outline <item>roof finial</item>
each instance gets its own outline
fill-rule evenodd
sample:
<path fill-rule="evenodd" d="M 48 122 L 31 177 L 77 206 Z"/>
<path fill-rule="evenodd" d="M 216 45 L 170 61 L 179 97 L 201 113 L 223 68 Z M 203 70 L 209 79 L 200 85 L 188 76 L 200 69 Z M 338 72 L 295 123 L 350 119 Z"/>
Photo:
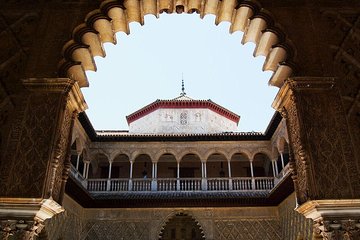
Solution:
<path fill-rule="evenodd" d="M 184 84 L 183 73 L 182 74 L 182 93 L 179 95 L 183 96 L 186 95 L 185 90 Z"/>

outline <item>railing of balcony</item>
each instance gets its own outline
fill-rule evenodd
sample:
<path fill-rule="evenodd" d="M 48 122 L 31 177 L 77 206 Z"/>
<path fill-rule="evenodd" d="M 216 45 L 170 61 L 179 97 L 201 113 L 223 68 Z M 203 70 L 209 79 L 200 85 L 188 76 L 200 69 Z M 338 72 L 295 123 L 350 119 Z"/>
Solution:
<path fill-rule="evenodd" d="M 155 179 L 147 178 L 134 178 L 130 179 L 128 178 L 106 179 L 84 179 L 81 174 L 77 172 L 75 168 L 71 167 L 71 176 L 83 185 L 89 192 L 124 192 L 131 191 L 135 192 L 148 191 L 162 191 L 160 192 L 169 191 L 271 191 L 279 181 L 279 179 L 272 177 L 244 177 L 222 178 L 159 178 Z M 279 175 L 280 178 L 286 176 L 289 170 L 287 165 Z"/>

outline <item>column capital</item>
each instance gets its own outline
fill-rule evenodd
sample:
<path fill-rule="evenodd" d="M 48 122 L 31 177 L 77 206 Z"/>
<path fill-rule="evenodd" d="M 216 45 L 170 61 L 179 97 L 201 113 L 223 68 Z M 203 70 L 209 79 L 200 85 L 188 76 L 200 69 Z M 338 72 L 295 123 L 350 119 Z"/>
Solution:
<path fill-rule="evenodd" d="M 320 90 L 331 89 L 335 86 L 335 82 L 336 78 L 332 77 L 294 77 L 292 78 L 288 78 L 283 85 L 276 96 L 272 105 L 273 108 L 281 113 L 282 115 L 286 113 L 283 112 L 283 107 L 289 103 L 291 97 L 293 97 L 292 93 L 298 91 L 303 91 Z"/>
<path fill-rule="evenodd" d="M 23 239 L 33 239 L 29 237 L 31 237 L 37 236 L 41 231 L 43 229 L 45 220 L 51 218 L 55 215 L 60 213 L 64 211 L 64 210 L 58 203 L 51 199 L 36 199 L 20 198 L 16 200 L 7 198 L 0 198 L 0 232 L 6 237 L 12 235 L 19 237 L 19 234 L 24 237 L 28 237 L 29 238 L 20 238 Z"/>
<path fill-rule="evenodd" d="M 29 78 L 27 79 L 23 79 L 23 84 L 25 88 L 33 92 L 54 93 L 60 93 L 65 95 L 69 97 L 68 102 L 72 111 L 81 112 L 85 111 L 88 107 L 86 103 L 83 95 L 78 84 L 75 80 L 67 78 Z"/>
<path fill-rule="evenodd" d="M 346 239 L 359 239 L 360 235 L 360 199 L 339 199 L 335 200 L 324 200 L 308 201 L 295 209 L 297 211 L 302 214 L 307 218 L 310 218 L 314 220 L 313 233 L 315 239 L 339 240 Z"/>

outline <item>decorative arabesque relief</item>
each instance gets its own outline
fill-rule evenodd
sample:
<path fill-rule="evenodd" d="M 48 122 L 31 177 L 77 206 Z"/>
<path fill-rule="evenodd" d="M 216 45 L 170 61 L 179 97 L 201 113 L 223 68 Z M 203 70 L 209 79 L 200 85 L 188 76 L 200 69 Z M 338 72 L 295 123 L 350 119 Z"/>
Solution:
<path fill-rule="evenodd" d="M 129 221 L 124 220 L 120 221 L 112 220 L 92 220 L 85 223 L 83 231 L 82 239 L 90 240 L 105 239 L 109 239 L 138 240 L 149 240 L 149 221 L 135 221 L 127 220 Z"/>
<path fill-rule="evenodd" d="M 2 169 L 0 176 L 4 187 L 1 192 L 3 196 L 27 196 L 40 197 L 46 172 L 43 170 L 47 168 L 48 161 L 49 147 L 54 130 L 54 124 L 50 124 L 55 121 L 57 116 L 58 100 L 50 94 L 43 94 L 41 95 L 28 97 L 26 104 L 16 110 L 16 117 L 13 121 L 3 159 L 7 159 L 7 167 Z M 35 178 L 33 173 L 37 173 Z"/>
<path fill-rule="evenodd" d="M 287 240 L 312 240 L 313 224 L 312 219 L 308 219 L 299 213 L 294 210 L 296 206 L 295 194 L 292 194 L 279 205 L 279 213 L 282 239 Z"/>
<path fill-rule="evenodd" d="M 215 219 L 214 222 L 215 228 L 214 239 L 221 240 L 256 240 L 260 239 L 265 240 L 278 240 L 282 239 L 281 234 L 280 222 L 276 219 L 255 219 L 233 220 Z"/>
<path fill-rule="evenodd" d="M 331 37 L 327 38 L 332 40 L 329 47 L 333 53 L 334 59 L 334 68 L 338 77 L 337 82 L 342 98 L 342 100 L 351 131 L 350 131 L 354 146 L 360 146 L 360 17 L 359 12 L 353 11 L 340 12 L 326 11 L 322 14 L 324 19 L 328 25 L 329 32 L 328 32 Z M 360 148 L 356 148 L 358 161 L 360 157 Z"/>
<path fill-rule="evenodd" d="M 61 213 L 46 221 L 44 231 L 41 233 L 44 237 L 44 239 L 50 239 L 48 240 L 57 239 L 71 240 L 74 239 L 84 239 L 82 236 L 87 233 L 83 232 L 84 229 L 83 224 L 83 220 L 78 216 L 74 213 L 67 209 L 67 210 Z"/>

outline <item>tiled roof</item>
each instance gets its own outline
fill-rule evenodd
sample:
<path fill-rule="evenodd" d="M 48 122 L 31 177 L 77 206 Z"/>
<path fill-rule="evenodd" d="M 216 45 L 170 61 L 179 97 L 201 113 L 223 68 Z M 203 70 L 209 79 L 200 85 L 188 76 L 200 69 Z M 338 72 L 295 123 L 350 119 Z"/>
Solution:
<path fill-rule="evenodd" d="M 239 120 L 240 120 L 240 116 L 229 110 L 221 106 L 210 100 L 195 100 L 186 96 L 180 96 L 170 100 L 161 100 L 159 99 L 151 103 L 131 114 L 126 117 L 128 124 L 158 109 L 165 108 L 206 108 L 211 110 L 221 115 L 238 124 Z"/>

